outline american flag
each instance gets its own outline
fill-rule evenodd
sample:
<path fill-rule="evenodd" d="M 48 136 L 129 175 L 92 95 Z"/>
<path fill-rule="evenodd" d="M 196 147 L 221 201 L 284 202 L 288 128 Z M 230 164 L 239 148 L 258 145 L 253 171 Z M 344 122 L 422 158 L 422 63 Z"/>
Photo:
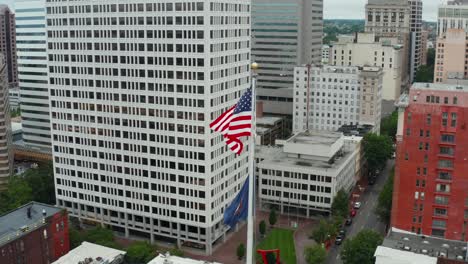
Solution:
<path fill-rule="evenodd" d="M 232 107 L 225 112 L 210 124 L 210 128 L 217 132 L 220 132 L 224 137 L 226 143 L 231 150 L 232 151 L 239 155 L 243 151 L 244 146 L 239 137 L 247 136 L 251 136 L 252 108 L 251 104 L 252 102 L 252 91 L 250 87 L 242 96 L 237 104 Z"/>

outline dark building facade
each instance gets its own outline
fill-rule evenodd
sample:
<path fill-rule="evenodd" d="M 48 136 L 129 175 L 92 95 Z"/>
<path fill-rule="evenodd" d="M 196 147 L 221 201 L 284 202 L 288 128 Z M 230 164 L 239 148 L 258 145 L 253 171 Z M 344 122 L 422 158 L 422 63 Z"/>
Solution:
<path fill-rule="evenodd" d="M 30 263 L 39 264 L 50 264 L 70 251 L 68 228 L 68 219 L 66 210 L 52 206 L 35 202 L 31 202 L 4 215 L 0 216 L 0 263 L 5 264 L 26 264 Z"/>
<path fill-rule="evenodd" d="M 15 14 L 11 12 L 7 5 L 0 5 L 0 51 L 4 56 L 5 62 L 7 66 L 8 82 L 11 86 L 18 86 L 18 65 L 17 61 L 16 40 L 16 31 Z"/>

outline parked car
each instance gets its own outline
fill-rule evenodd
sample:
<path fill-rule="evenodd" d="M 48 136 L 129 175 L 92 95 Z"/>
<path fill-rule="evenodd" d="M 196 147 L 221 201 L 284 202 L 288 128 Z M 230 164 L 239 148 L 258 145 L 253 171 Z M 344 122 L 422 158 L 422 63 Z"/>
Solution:
<path fill-rule="evenodd" d="M 354 210 L 351 210 L 350 215 L 351 217 L 355 217 L 356 213 L 356 210 L 352 209 Z"/>
<path fill-rule="evenodd" d="M 370 177 L 368 181 L 369 185 L 374 185 L 376 180 L 376 178 L 375 177 L 371 177 L 371 179 Z"/>
<path fill-rule="evenodd" d="M 341 229 L 339 232 L 339 236 L 345 237 L 346 233 L 346 230 L 345 229 Z"/>
<path fill-rule="evenodd" d="M 354 205 L 354 209 L 359 209 L 361 206 L 361 202 L 355 202 Z"/>
<path fill-rule="evenodd" d="M 335 240 L 335 245 L 341 245 L 344 239 L 344 237 L 340 235 L 338 235 Z"/>
<path fill-rule="evenodd" d="M 352 223 L 352 218 L 347 218 L 345 222 L 346 227 L 347 226 L 350 226 Z"/>

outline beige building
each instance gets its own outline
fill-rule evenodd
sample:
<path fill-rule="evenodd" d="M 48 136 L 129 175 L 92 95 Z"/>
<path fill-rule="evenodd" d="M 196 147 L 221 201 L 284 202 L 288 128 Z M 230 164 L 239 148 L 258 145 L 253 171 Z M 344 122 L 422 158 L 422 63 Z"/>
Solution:
<path fill-rule="evenodd" d="M 427 65 L 427 63 L 428 41 L 429 32 L 425 30 L 421 32 L 421 45 L 422 49 L 421 54 L 421 65 Z"/>
<path fill-rule="evenodd" d="M 464 29 L 448 29 L 446 33 L 437 40 L 434 75 L 434 83 L 451 83 L 454 81 L 466 79 L 468 75 L 466 68 L 468 64 L 466 57 L 468 54 L 468 41 L 466 38 L 467 35 Z"/>
<path fill-rule="evenodd" d="M 402 78 L 404 55 L 404 51 L 397 38 L 382 38 L 378 39 L 374 33 L 358 33 L 357 37 L 345 36 L 340 36 L 338 42 L 333 44 L 330 54 L 330 65 L 343 66 L 375 66 L 383 68 L 382 100 L 389 101 L 394 101 L 399 98 L 402 85 Z"/>
<path fill-rule="evenodd" d="M 9 84 L 8 86 L 7 68 L 6 64 L 2 55 L 0 55 L 0 191 L 4 190 L 12 171 L 13 157 L 11 150 L 11 135 L 10 112 L 8 96 L 8 92 Z"/>

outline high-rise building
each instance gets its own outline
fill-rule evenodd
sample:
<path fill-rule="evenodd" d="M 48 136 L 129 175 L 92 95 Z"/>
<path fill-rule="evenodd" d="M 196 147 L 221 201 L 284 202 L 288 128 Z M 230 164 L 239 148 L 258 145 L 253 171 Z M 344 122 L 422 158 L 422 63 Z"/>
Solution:
<path fill-rule="evenodd" d="M 271 93 L 270 89 L 286 89 L 293 87 L 294 67 L 298 65 L 309 64 L 317 64 L 321 62 L 322 54 L 323 12 L 323 0 L 252 0 L 252 59 L 261 65 L 258 71 L 258 96 L 267 96 Z M 270 112 L 278 114 L 292 114 L 292 102 L 289 102 L 289 111 L 285 113 L 280 112 L 281 107 L 275 107 L 275 105 L 287 100 L 285 97 L 277 101 L 261 97 L 259 100 L 264 102 L 265 106 L 265 112 Z M 292 93 L 291 88 L 287 92 Z"/>
<path fill-rule="evenodd" d="M 229 229 L 223 224 L 223 213 L 242 186 L 248 174 L 248 148 L 239 156 L 229 150 L 221 135 L 212 132 L 208 126 L 213 120 L 237 102 L 244 91 L 250 87 L 250 0 L 203 0 L 191 1 L 169 0 L 135 0 L 118 2 L 103 0 L 86 0 L 81 1 L 50 1 L 46 2 L 52 135 L 57 204 L 68 209 L 72 216 L 105 224 L 127 235 L 143 236 L 151 241 L 163 239 L 203 249 L 207 255 L 212 253 L 213 243 L 221 243 Z"/>
<path fill-rule="evenodd" d="M 342 125 L 371 125 L 376 132 L 380 131 L 381 108 L 382 102 L 382 85 L 383 75 L 381 67 L 330 66 L 302 66 L 295 68 L 295 83 L 293 129 L 294 133 L 309 130 L 316 130 L 337 131 Z"/>
<path fill-rule="evenodd" d="M 423 4 L 422 0 L 408 0 L 408 4 L 410 5 L 410 56 L 409 60 L 410 66 L 410 80 L 413 81 L 417 71 L 422 62 L 422 54 L 423 50 L 422 41 L 422 18 Z"/>
<path fill-rule="evenodd" d="M 408 0 L 368 0 L 366 7 L 366 11 L 365 32 L 370 33 L 375 33 L 375 37 L 378 39 L 393 38 L 397 38 L 398 42 L 397 44 L 401 45 L 403 51 L 401 80 L 404 87 L 410 80 L 410 59 L 411 53 L 410 38 L 411 26 L 410 28 L 411 20 L 411 8 Z"/>
<path fill-rule="evenodd" d="M 465 59 L 468 54 L 468 44 L 467 35 L 464 29 L 448 29 L 446 33 L 444 33 L 442 37 L 438 38 L 435 50 L 436 52 L 435 60 L 434 79 L 434 83 L 442 83 L 459 82 L 468 77 L 468 61 Z"/>
<path fill-rule="evenodd" d="M 391 223 L 392 227 L 425 235 L 435 236 L 453 240 L 468 241 L 468 194 L 467 189 L 468 183 L 466 155 L 468 136 L 466 124 L 468 123 L 468 86 L 437 84 L 414 83 L 407 96 L 403 94 L 398 104 L 400 108 L 398 120 L 397 141 L 397 154 Z"/>
<path fill-rule="evenodd" d="M 334 43 L 330 55 L 330 60 L 329 65 L 342 66 L 361 66 L 359 67 L 369 66 L 382 67 L 383 73 L 382 100 L 387 102 L 391 105 L 399 98 L 402 85 L 403 49 L 396 38 L 390 38 L 377 41 L 374 33 L 360 33 L 355 37 L 340 37 L 338 42 Z"/>
<path fill-rule="evenodd" d="M 428 51 L 428 45 L 429 31 L 425 30 L 423 30 L 421 34 L 421 65 L 427 65 Z"/>
<path fill-rule="evenodd" d="M 7 5 L 0 5 L 0 51 L 3 55 L 7 66 L 7 72 L 8 82 L 11 87 L 17 86 L 18 82 L 18 70 L 16 44 L 15 18 L 15 14 L 11 11 Z"/>
<path fill-rule="evenodd" d="M 457 1 L 449 1 L 444 5 L 440 5 L 438 11 L 438 19 L 437 34 L 439 38 L 443 37 L 449 28 L 456 29 L 461 29 L 468 30 L 468 1 L 464 0 L 459 0 Z"/>
<path fill-rule="evenodd" d="M 40 150 L 50 151 L 50 146 L 51 142 L 50 135 L 49 100 L 48 78 L 47 57 L 47 44 L 45 12 L 45 0 L 15 0 L 15 10 L 17 21 L 16 25 L 19 74 L 20 100 L 24 143 L 30 147 Z M 67 42 L 62 45 L 72 45 Z"/>
<path fill-rule="evenodd" d="M 7 67 L 3 55 L 0 55 L 0 191 L 5 190 L 7 184 L 12 171 L 13 165 L 13 157 L 11 149 L 12 133 L 11 129 L 10 116 L 10 110 L 8 97 L 9 93 L 9 87 L 7 73 Z"/>

